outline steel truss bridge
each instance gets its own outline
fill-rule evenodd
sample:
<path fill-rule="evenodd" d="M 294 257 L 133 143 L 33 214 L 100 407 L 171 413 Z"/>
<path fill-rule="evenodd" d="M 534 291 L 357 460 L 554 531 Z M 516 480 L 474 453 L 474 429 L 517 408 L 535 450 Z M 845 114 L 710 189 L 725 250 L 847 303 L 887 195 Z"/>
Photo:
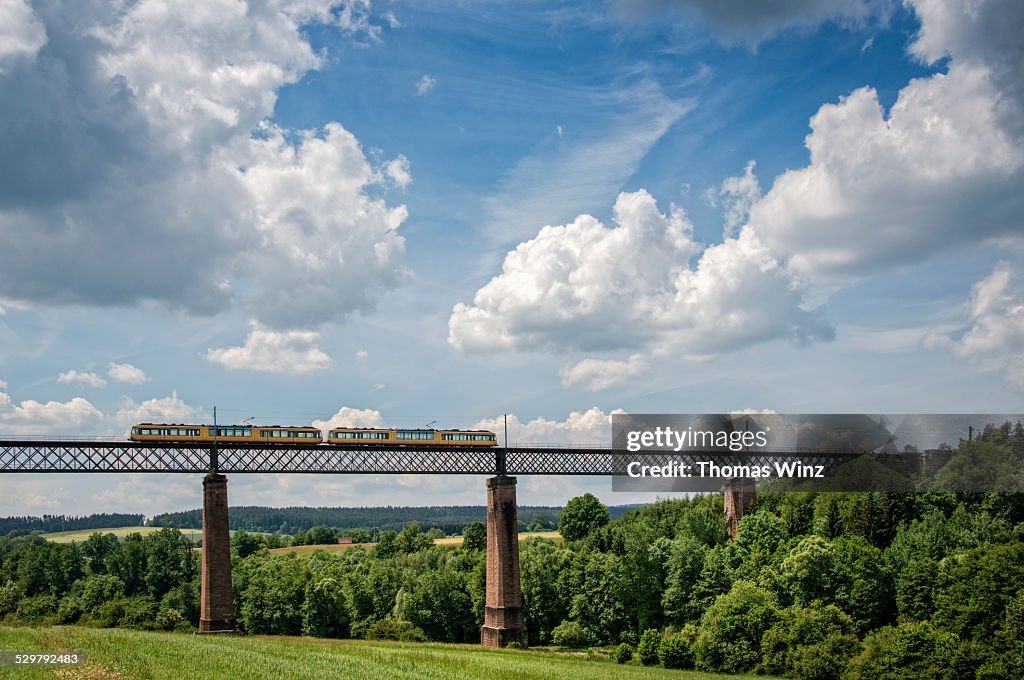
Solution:
<path fill-rule="evenodd" d="M 747 453 L 716 450 L 673 452 L 630 452 L 624 449 L 595 448 L 423 446 L 251 444 L 161 443 L 20 440 L 0 442 L 0 473 L 205 473 L 213 469 L 225 473 L 405 474 L 554 475 L 582 475 L 605 476 L 624 473 L 625 462 L 637 461 L 642 465 L 663 465 L 670 460 L 690 465 L 710 459 L 721 465 L 766 465 L 799 457 L 801 465 L 824 465 L 827 471 L 865 452 L 848 450 L 799 450 L 763 449 Z"/>

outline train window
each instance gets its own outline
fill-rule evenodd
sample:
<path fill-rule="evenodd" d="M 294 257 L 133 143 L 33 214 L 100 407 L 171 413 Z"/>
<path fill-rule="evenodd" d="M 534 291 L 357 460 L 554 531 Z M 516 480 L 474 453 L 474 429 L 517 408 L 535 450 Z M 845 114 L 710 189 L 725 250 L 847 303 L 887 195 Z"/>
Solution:
<path fill-rule="evenodd" d="M 495 436 L 488 434 L 453 433 L 447 433 L 442 435 L 442 439 L 446 441 L 495 441 Z"/>
<path fill-rule="evenodd" d="M 418 430 L 400 430 L 396 432 L 396 438 L 404 440 L 434 440 L 434 431 Z"/>
<path fill-rule="evenodd" d="M 249 427 L 242 428 L 232 427 L 211 427 L 209 428 L 211 435 L 223 437 L 250 437 L 252 434 L 252 429 Z"/>
<path fill-rule="evenodd" d="M 328 434 L 333 439 L 357 439 L 384 440 L 389 439 L 389 432 L 367 432 L 361 431 L 355 432 L 337 431 L 333 431 Z M 317 437 L 316 433 L 310 433 L 310 437 Z"/>

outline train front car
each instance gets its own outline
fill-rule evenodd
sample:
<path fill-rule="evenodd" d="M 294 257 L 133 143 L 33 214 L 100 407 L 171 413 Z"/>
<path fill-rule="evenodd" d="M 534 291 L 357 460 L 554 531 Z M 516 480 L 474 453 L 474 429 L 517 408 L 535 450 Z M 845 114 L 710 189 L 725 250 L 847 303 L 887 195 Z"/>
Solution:
<path fill-rule="evenodd" d="M 183 442 L 212 443 L 215 438 L 218 443 L 250 443 L 296 444 L 317 445 L 323 441 L 320 429 L 309 427 L 232 425 L 202 425 L 141 423 L 132 427 L 129 437 L 130 441 L 143 442 Z"/>
<path fill-rule="evenodd" d="M 140 423 L 131 428 L 129 439 L 136 442 L 191 442 L 212 441 L 206 425 L 152 423 Z"/>
<path fill-rule="evenodd" d="M 328 432 L 327 442 L 332 445 L 343 446 L 363 445 L 390 446 L 419 446 L 430 445 L 484 447 L 496 445 L 496 435 L 492 432 L 481 430 L 443 430 L 421 429 L 365 428 L 334 428 Z"/>

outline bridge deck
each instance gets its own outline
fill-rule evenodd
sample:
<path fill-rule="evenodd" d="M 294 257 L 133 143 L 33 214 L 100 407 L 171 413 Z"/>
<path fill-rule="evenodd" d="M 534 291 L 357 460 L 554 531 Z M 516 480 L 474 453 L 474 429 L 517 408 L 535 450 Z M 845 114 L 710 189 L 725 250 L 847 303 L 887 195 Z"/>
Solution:
<path fill-rule="evenodd" d="M 733 455 L 726 451 L 687 451 L 676 454 L 646 452 L 636 453 L 610 448 L 503 447 L 481 448 L 434 446 L 404 446 L 355 445 L 349 446 L 270 444 L 217 444 L 217 469 L 223 473 L 445 474 L 576 475 L 613 475 L 624 460 L 638 460 L 647 465 L 663 464 L 667 456 L 686 462 Z M 211 446 L 207 444 L 19 440 L 0 442 L 0 473 L 99 473 L 103 472 L 206 473 L 211 467 Z M 822 451 L 762 450 L 755 453 L 735 455 L 752 464 L 763 464 L 789 456 L 800 455 L 803 462 L 834 466 L 838 460 L 858 452 L 836 450 Z"/>

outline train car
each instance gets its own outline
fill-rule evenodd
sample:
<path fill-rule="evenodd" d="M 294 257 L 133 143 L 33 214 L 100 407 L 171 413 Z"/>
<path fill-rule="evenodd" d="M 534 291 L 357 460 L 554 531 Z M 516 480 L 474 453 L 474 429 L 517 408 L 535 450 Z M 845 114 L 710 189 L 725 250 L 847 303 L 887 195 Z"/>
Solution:
<path fill-rule="evenodd" d="M 363 445 L 411 446 L 424 445 L 483 447 L 497 446 L 496 436 L 493 432 L 482 430 L 448 430 L 373 428 L 333 428 L 328 432 L 327 443 L 340 446 Z"/>
<path fill-rule="evenodd" d="M 269 443 L 320 444 L 322 440 L 322 432 L 317 428 L 307 427 L 235 425 L 203 425 L 139 423 L 132 428 L 128 439 L 139 442 L 194 442 L 209 443 L 215 441 L 225 443 Z"/>

